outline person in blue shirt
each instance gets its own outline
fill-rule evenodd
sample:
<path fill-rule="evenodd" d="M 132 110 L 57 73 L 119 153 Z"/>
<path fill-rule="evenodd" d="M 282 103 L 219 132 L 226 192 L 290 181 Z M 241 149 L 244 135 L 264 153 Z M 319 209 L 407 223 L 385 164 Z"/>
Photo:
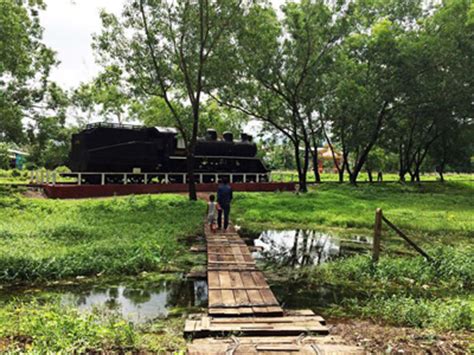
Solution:
<path fill-rule="evenodd" d="M 220 230 L 222 227 L 222 214 L 224 217 L 224 231 L 226 231 L 228 227 L 229 221 L 230 208 L 231 202 L 233 198 L 233 194 L 231 186 L 229 184 L 228 179 L 224 177 L 219 185 L 217 193 L 217 201 L 219 205 L 218 216 L 218 229 Z"/>

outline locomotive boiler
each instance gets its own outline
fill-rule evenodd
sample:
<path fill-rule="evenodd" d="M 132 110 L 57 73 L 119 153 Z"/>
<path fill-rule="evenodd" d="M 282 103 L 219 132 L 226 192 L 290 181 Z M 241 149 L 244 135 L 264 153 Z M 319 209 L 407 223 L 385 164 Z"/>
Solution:
<path fill-rule="evenodd" d="M 169 182 L 182 183 L 187 181 L 187 161 L 183 143 L 174 129 L 157 127 L 150 127 L 101 123 L 87 125 L 85 129 L 72 136 L 72 142 L 68 165 L 72 172 L 66 176 L 79 176 L 81 182 L 94 184 L 103 183 L 134 183 Z M 195 162 L 194 171 L 196 175 L 196 181 L 204 183 L 215 182 L 226 175 L 233 182 L 261 182 L 268 181 L 268 170 L 260 159 L 256 157 L 257 147 L 250 135 L 242 133 L 240 139 L 234 139 L 233 134 L 229 132 L 224 132 L 220 140 L 215 130 L 209 129 L 204 137 L 198 139 L 194 150 Z"/>

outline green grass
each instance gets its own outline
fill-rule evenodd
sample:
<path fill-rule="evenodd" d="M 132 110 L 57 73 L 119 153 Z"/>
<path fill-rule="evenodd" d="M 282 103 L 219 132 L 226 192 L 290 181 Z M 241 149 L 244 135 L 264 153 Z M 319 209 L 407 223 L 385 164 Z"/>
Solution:
<path fill-rule="evenodd" d="M 184 318 L 174 318 L 154 322 L 139 326 L 128 323 L 117 314 L 104 309 L 98 308 L 91 312 L 80 312 L 73 308 L 64 307 L 56 298 L 42 303 L 33 300 L 28 302 L 13 301 L 0 308 L 0 352 L 5 353 L 79 353 L 100 352 L 115 353 L 134 352 L 167 353 L 171 351 L 185 351 L 185 341 L 181 336 Z"/>
<path fill-rule="evenodd" d="M 356 187 L 348 185 L 322 185 L 316 187 L 306 194 L 282 193 L 267 194 L 263 193 L 255 193 L 237 194 L 234 205 L 233 218 L 239 225 L 251 230 L 297 228 L 313 229 L 336 228 L 351 228 L 362 229 L 371 234 L 376 208 L 382 208 L 384 215 L 402 229 L 415 233 L 419 240 L 428 242 L 439 241 L 449 243 L 463 238 L 467 240 L 474 236 L 474 183 L 455 182 L 442 184 L 438 183 L 434 184 L 429 183 L 418 185 L 402 185 L 397 183 L 380 185 L 361 185 Z M 453 234 L 460 238 L 456 240 L 448 237 Z M 385 228 L 385 235 L 394 235 Z"/>
<path fill-rule="evenodd" d="M 472 242 L 474 235 L 474 182 L 457 181 L 446 183 L 401 184 L 397 183 L 379 184 L 361 184 L 356 187 L 345 184 L 325 184 L 312 188 L 308 194 L 282 193 L 251 193 L 237 194 L 232 212 L 234 220 L 247 232 L 253 234 L 264 229 L 305 229 L 328 230 L 340 235 L 352 234 L 372 235 L 376 208 L 382 208 L 384 215 L 426 250 L 435 261 L 432 265 L 407 246 L 405 242 L 386 226 L 383 227 L 382 244 L 382 256 L 377 266 L 373 265 L 369 255 L 354 256 L 317 266 L 311 266 L 295 269 L 281 267 L 277 269 L 267 263 L 265 273 L 279 293 L 282 301 L 292 307 L 310 307 L 327 316 L 357 317 L 368 318 L 389 324 L 450 330 L 471 329 L 474 319 L 471 295 L 474 289 L 474 247 Z M 334 300 L 327 304 L 325 299 L 331 299 L 334 293 Z"/>
<path fill-rule="evenodd" d="M 25 184 L 29 182 L 30 178 L 30 172 L 26 170 L 19 170 L 15 169 L 9 170 L 4 170 L 0 169 L 0 184 Z"/>
<path fill-rule="evenodd" d="M 319 266 L 299 269 L 281 269 L 272 272 L 270 266 L 267 273 L 276 288 L 282 290 L 281 297 L 291 306 L 312 308 L 326 316 L 366 318 L 394 325 L 429 328 L 445 331 L 474 329 L 474 317 L 472 292 L 474 288 L 474 245 L 459 249 L 447 246 L 428 249 L 436 263 L 427 263 L 421 256 L 405 257 L 383 256 L 375 267 L 369 256 L 362 255 L 334 261 Z M 319 299 L 329 298 L 330 300 L 317 305 Z"/>
<path fill-rule="evenodd" d="M 298 175 L 296 171 L 284 170 L 272 171 L 272 179 L 275 181 L 283 181 L 287 182 L 291 181 L 298 182 Z M 474 181 L 474 174 L 464 173 L 446 173 L 444 176 L 446 181 Z M 334 173 L 327 173 L 325 172 L 321 174 L 321 182 L 338 182 L 338 174 Z M 439 181 L 439 175 L 435 173 L 422 173 L 421 180 L 425 182 L 430 181 L 430 182 Z M 383 178 L 384 182 L 399 182 L 399 175 L 396 173 L 384 173 Z M 368 176 L 365 172 L 361 172 L 358 177 L 358 182 L 368 182 Z M 315 180 L 314 172 L 307 172 L 307 182 L 314 182 Z M 344 175 L 344 181 L 349 182 L 349 176 L 346 172 Z M 376 181 L 377 173 L 374 172 L 373 177 Z M 407 173 L 406 178 L 408 182 L 411 179 Z"/>
<path fill-rule="evenodd" d="M 196 235 L 202 231 L 202 217 L 205 207 L 203 202 L 190 203 L 185 196 L 172 195 L 138 196 L 90 200 L 62 200 L 28 199 L 4 189 L 0 193 L 0 283 L 24 281 L 59 279 L 81 275 L 86 276 L 100 273 L 111 274 L 136 274 L 142 271 L 170 271 L 178 269 L 187 262 L 186 246 L 184 238 Z"/>

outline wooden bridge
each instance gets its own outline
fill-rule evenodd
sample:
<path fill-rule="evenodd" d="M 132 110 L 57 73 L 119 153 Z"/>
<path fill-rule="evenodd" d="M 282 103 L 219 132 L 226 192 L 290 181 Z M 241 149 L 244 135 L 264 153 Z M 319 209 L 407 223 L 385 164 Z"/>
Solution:
<path fill-rule="evenodd" d="M 231 226 L 229 233 L 212 233 L 206 225 L 205 233 L 207 245 L 207 276 L 209 292 L 207 314 L 191 315 L 185 323 L 185 336 L 194 339 L 188 345 L 188 354 L 330 354 L 350 353 L 360 354 L 364 351 L 357 347 L 343 345 L 342 339 L 329 335 L 329 330 L 323 318 L 314 314 L 311 310 L 283 310 L 270 288 L 262 272 L 257 269 L 249 248 Z"/>

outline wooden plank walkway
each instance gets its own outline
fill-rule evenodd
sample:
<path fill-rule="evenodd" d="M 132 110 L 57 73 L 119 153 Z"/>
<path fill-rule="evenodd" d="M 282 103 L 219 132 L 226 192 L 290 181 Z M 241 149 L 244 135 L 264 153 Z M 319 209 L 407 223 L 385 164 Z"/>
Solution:
<path fill-rule="evenodd" d="M 188 345 L 188 354 L 198 355 L 211 354 L 220 354 L 224 355 L 231 354 L 237 355 L 272 354 L 276 355 L 289 354 L 316 354 L 320 355 L 335 354 L 366 354 L 361 348 L 353 346 L 342 345 L 343 341 L 341 338 L 330 336 L 323 337 L 305 336 L 286 336 L 282 337 L 234 337 L 215 339 L 211 338 L 199 339 L 195 339 L 192 343 Z"/>
<path fill-rule="evenodd" d="M 184 335 L 194 339 L 188 346 L 188 354 L 330 354 L 340 354 L 344 353 L 359 354 L 365 353 L 360 348 L 344 345 L 341 339 L 329 336 L 329 330 L 323 318 L 314 314 L 311 310 L 300 310 L 284 311 L 271 290 L 262 272 L 258 270 L 249 248 L 231 226 L 228 233 L 212 233 L 206 225 L 205 229 L 207 258 L 208 300 L 208 314 L 190 315 L 185 324 Z"/>
<path fill-rule="evenodd" d="M 283 315 L 283 311 L 271 290 L 262 272 L 257 269 L 249 248 L 231 226 L 228 233 L 213 233 L 206 227 L 207 256 L 208 260 L 209 315 L 216 316 L 243 316 L 268 315 L 279 316 Z"/>

